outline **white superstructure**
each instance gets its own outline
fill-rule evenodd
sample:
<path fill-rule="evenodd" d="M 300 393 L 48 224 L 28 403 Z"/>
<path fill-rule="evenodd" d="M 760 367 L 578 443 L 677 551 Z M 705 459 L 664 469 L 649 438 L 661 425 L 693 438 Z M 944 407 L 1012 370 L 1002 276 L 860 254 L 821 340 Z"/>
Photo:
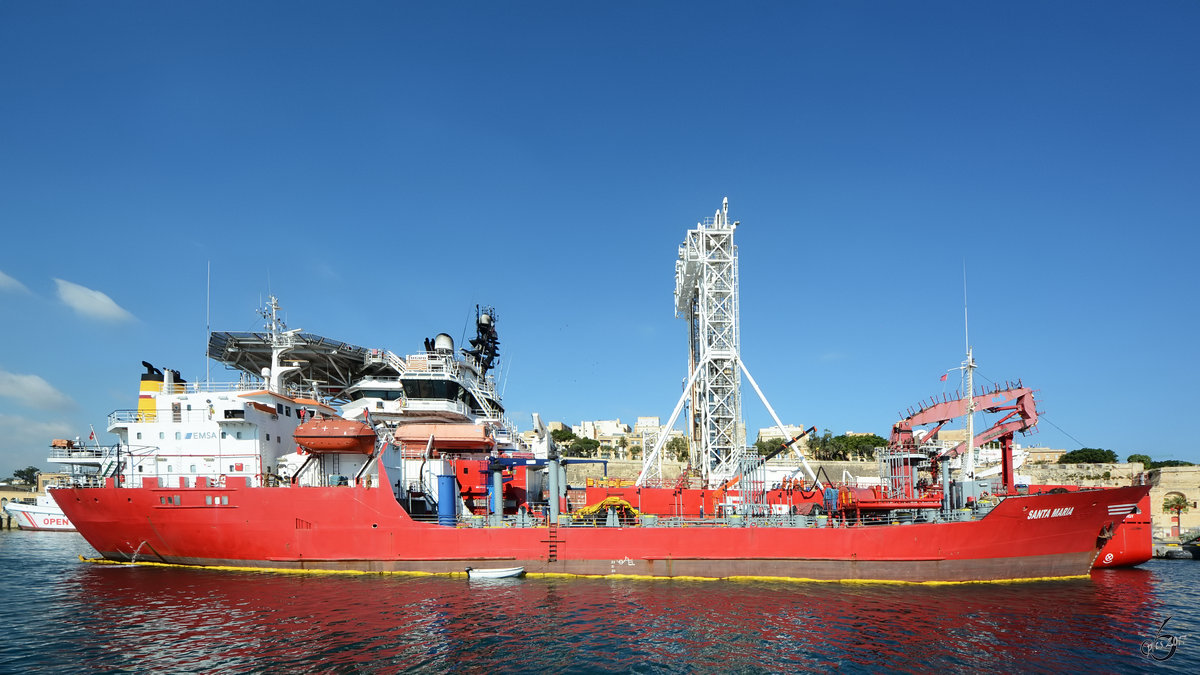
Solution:
<path fill-rule="evenodd" d="M 474 428 L 500 451 L 517 447 L 515 427 L 505 418 L 490 370 L 497 356 L 493 311 L 488 307 L 476 317 L 480 335 L 458 355 L 448 334 L 426 341 L 426 350 L 402 358 L 386 350 L 364 348 L 285 327 L 276 299 L 272 296 L 261 313 L 266 320 L 265 332 L 210 334 L 209 357 L 240 372 L 236 382 L 188 382 L 176 371 L 145 363 L 137 407 L 111 412 L 106 429 L 120 440 L 113 449 L 105 451 L 77 448 L 69 460 L 95 462 L 96 470 L 75 482 L 115 480 L 116 485 L 169 487 L 224 484 L 231 478 L 244 478 L 249 486 L 339 486 L 373 481 L 380 459 L 396 470 L 397 494 L 407 494 L 406 487 L 422 490 L 436 479 L 438 467 L 424 458 L 425 441 L 401 440 L 397 429 L 437 428 L 445 433 L 464 427 Z M 318 415 L 361 420 L 373 427 L 387 453 L 309 453 L 295 443 L 295 428 Z"/>

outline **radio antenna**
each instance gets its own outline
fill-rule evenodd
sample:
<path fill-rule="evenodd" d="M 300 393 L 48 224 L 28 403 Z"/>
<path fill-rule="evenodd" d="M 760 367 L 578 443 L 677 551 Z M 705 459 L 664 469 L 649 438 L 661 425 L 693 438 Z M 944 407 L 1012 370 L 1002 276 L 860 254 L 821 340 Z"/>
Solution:
<path fill-rule="evenodd" d="M 964 309 L 964 330 L 965 346 L 969 351 L 970 347 L 969 335 L 968 316 L 967 287 L 967 268 L 965 258 L 963 261 L 963 287 Z"/>
<path fill-rule="evenodd" d="M 206 385 L 210 383 L 211 360 L 207 356 L 207 352 L 208 344 L 211 338 L 211 325 L 210 318 L 211 296 L 211 259 L 207 264 L 206 295 L 206 335 L 204 348 L 205 360 L 205 371 L 206 369 L 205 379 Z"/>

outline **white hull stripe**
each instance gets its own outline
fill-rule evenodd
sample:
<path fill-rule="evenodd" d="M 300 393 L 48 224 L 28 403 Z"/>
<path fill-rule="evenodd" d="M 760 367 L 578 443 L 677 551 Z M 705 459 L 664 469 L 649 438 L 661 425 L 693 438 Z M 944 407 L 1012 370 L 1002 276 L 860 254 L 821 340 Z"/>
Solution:
<path fill-rule="evenodd" d="M 1136 508 L 1136 504 L 1117 504 L 1108 506 L 1108 515 L 1127 515 L 1133 512 Z"/>

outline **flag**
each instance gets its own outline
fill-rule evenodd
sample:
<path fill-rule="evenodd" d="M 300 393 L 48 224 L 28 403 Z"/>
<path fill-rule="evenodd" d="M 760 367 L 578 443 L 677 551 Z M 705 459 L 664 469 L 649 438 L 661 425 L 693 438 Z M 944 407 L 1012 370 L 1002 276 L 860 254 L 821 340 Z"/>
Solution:
<path fill-rule="evenodd" d="M 943 374 L 940 378 L 940 381 L 946 381 L 947 379 L 947 374 Z"/>
<path fill-rule="evenodd" d="M 92 430 L 89 436 L 89 440 L 95 440 L 95 437 L 94 430 Z"/>

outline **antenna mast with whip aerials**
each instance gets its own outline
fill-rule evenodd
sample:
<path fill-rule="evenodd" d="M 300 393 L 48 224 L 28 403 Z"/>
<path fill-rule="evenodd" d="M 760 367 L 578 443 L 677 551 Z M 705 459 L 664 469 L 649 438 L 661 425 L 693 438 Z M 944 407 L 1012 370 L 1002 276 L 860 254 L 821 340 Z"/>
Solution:
<path fill-rule="evenodd" d="M 973 373 L 976 367 L 969 338 L 966 263 L 964 259 L 963 266 L 964 323 L 964 334 L 966 350 L 966 359 L 962 365 L 966 380 L 966 440 L 967 444 L 963 467 L 963 479 L 969 481 L 974 480 L 975 475 L 974 420 L 975 406 L 973 382 Z"/>

